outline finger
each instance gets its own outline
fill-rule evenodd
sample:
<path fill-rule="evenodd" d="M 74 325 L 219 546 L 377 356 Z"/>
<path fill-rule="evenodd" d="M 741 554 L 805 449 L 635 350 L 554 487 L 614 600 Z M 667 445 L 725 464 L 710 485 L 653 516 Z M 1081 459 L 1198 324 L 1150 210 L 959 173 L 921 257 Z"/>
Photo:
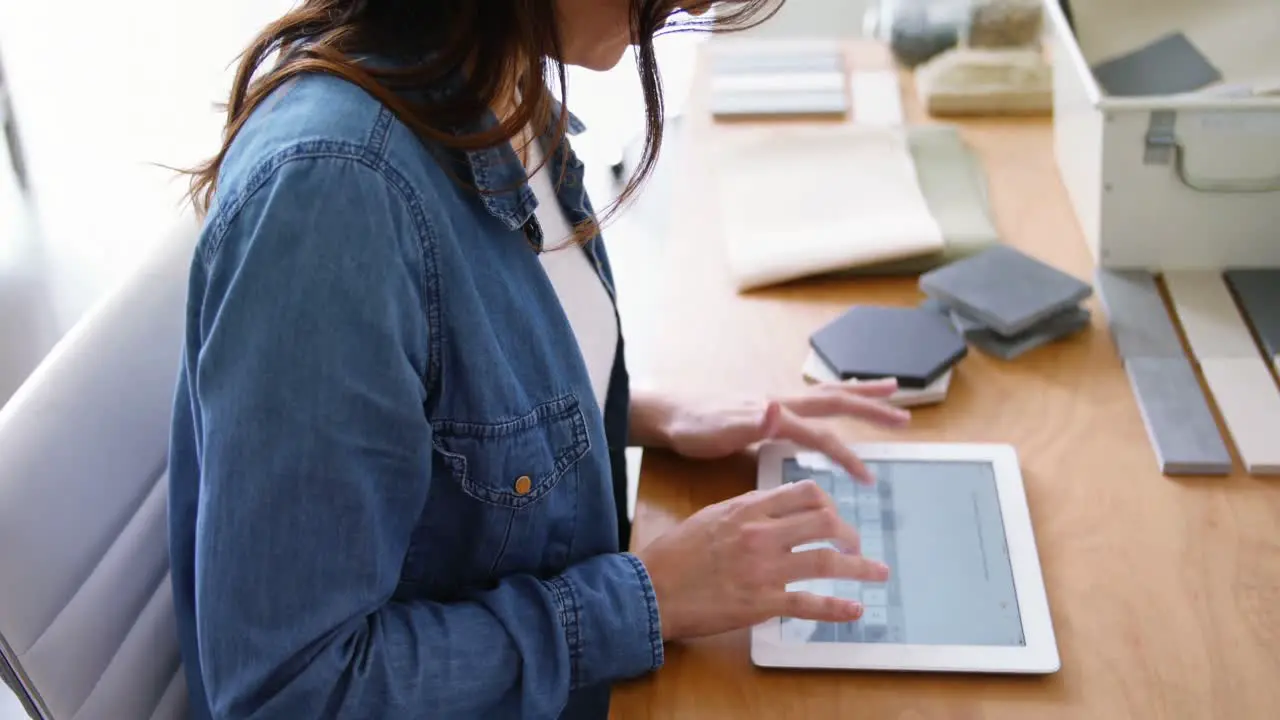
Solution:
<path fill-rule="evenodd" d="M 863 614 L 863 606 L 859 602 L 799 591 L 783 592 L 778 616 L 823 622 L 852 622 L 858 620 Z"/>
<path fill-rule="evenodd" d="M 784 410 L 781 415 L 776 437 L 789 441 L 811 450 L 815 450 L 825 455 L 846 470 L 851 476 L 864 483 L 872 483 L 874 479 L 867 468 L 852 449 L 831 432 L 806 422 L 791 412 Z"/>
<path fill-rule="evenodd" d="M 848 391 L 842 388 L 833 388 L 789 398 L 783 402 L 784 408 L 802 417 L 824 417 L 845 416 L 857 418 L 881 425 L 892 427 L 899 427 L 907 423 L 911 417 L 911 413 L 904 409 L 893 406 L 878 397 Z"/>
<path fill-rule="evenodd" d="M 779 546 L 788 550 L 808 543 L 820 541 L 830 541 L 837 545 L 842 551 L 856 555 L 861 552 L 860 537 L 856 529 L 841 519 L 833 505 L 820 509 L 804 511 L 776 520 L 771 529 L 775 532 Z"/>
<path fill-rule="evenodd" d="M 803 480 L 790 483 L 760 494 L 748 502 L 758 514 L 769 517 L 780 518 L 807 511 L 834 507 L 832 499 L 814 480 Z"/>
<path fill-rule="evenodd" d="M 805 580 L 830 579 L 856 580 L 870 582 L 885 582 L 889 575 L 889 568 L 884 564 L 859 555 L 850 554 L 827 548 L 821 548 L 791 553 L 782 561 L 780 582 L 789 583 Z"/>

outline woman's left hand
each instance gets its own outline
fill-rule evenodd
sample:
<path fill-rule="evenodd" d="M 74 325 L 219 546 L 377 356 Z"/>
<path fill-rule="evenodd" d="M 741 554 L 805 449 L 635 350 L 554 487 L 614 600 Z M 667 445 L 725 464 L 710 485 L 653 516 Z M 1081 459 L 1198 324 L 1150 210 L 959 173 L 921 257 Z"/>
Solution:
<path fill-rule="evenodd" d="M 821 419 L 842 417 L 855 418 L 888 427 L 901 427 L 910 420 L 910 412 L 890 405 L 885 400 L 897 390 L 896 380 L 889 379 L 855 384 L 830 384 L 816 386 L 802 393 L 775 399 L 720 406 L 696 406 L 674 405 L 667 415 L 663 434 L 670 449 L 685 457 L 705 459 L 725 457 L 744 450 L 761 441 L 782 440 L 822 453 L 843 467 L 851 476 L 864 482 L 873 482 L 868 469 L 841 438 L 817 422 Z"/>

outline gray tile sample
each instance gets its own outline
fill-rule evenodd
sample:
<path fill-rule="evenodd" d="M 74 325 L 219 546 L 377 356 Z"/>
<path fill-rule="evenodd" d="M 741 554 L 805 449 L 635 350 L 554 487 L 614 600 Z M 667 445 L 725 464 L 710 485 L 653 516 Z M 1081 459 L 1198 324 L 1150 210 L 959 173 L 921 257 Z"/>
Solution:
<path fill-rule="evenodd" d="M 1280 357 L 1280 269 L 1244 269 L 1226 271 L 1225 277 L 1254 333 L 1258 338 L 1264 350 L 1273 363 Z"/>
<path fill-rule="evenodd" d="M 1098 83 L 1108 95 L 1116 97 L 1133 97 L 1171 95 L 1193 91 L 1222 80 L 1221 74 L 1184 34 L 1176 31 L 1134 51 L 1096 65 L 1092 70 Z"/>
<path fill-rule="evenodd" d="M 922 275 L 918 284 L 923 291 L 984 324 L 990 329 L 1004 336 L 1017 335 L 1053 315 L 1078 304 L 1093 292 L 1090 285 L 1060 270 L 1005 245 L 996 245 L 971 257 L 955 262 Z"/>
<path fill-rule="evenodd" d="M 1133 358 L 1125 361 L 1125 367 L 1151 443 L 1162 472 L 1167 475 L 1229 475 L 1233 466 L 1230 454 L 1190 362 L 1184 358 Z"/>
<path fill-rule="evenodd" d="M 988 329 L 973 326 L 972 321 L 964 321 L 968 329 L 962 330 L 969 343 L 984 353 L 1006 360 L 1012 360 L 1028 352 L 1079 333 L 1090 325 L 1091 313 L 1085 308 L 1075 307 L 1050 317 L 1040 324 L 1011 337 L 1002 336 Z"/>
<path fill-rule="evenodd" d="M 972 335 L 979 333 L 990 332 L 989 328 L 981 321 L 969 316 L 958 310 L 951 310 L 949 314 L 956 329 L 969 340 Z"/>
<path fill-rule="evenodd" d="M 813 350 L 842 380 L 893 377 L 905 388 L 924 388 L 931 384 L 968 353 L 967 345 L 945 317 L 935 312 L 913 308 L 862 305 L 854 307 L 813 334 L 810 341 Z"/>
<path fill-rule="evenodd" d="M 925 297 L 918 306 L 919 309 L 931 311 L 936 313 L 944 317 L 951 318 L 951 308 L 937 298 L 929 297 Z"/>
<path fill-rule="evenodd" d="M 1176 329 L 1152 274 L 1144 271 L 1119 271 L 1099 269 L 1094 278 L 1101 305 L 1108 320 L 1109 329 L 1121 358 L 1184 358 L 1184 351 Z"/>

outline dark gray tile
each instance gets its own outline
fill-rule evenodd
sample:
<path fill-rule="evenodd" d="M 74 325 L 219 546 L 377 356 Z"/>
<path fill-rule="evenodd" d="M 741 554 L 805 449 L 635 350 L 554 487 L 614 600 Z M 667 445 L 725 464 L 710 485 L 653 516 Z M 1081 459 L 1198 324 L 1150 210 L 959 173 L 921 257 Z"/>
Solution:
<path fill-rule="evenodd" d="M 1126 370 L 1161 470 L 1165 475 L 1224 475 L 1231 473 L 1232 465 L 1230 454 L 1190 362 L 1184 358 L 1132 358 L 1125 361 Z"/>
<path fill-rule="evenodd" d="M 997 245 L 966 259 L 955 262 L 921 276 L 920 287 L 927 294 L 937 298 L 1002 335 L 1011 336 L 1026 330 L 1053 315 L 1078 304 L 1092 293 L 1092 286 L 1069 274 L 1005 245 Z"/>
<path fill-rule="evenodd" d="M 1280 269 L 1227 270 L 1225 276 L 1244 314 L 1266 353 L 1274 363 L 1280 355 Z"/>
<path fill-rule="evenodd" d="M 1082 331 L 1090 324 L 1091 314 L 1086 308 L 1076 307 L 1053 316 L 1040 324 L 1011 337 L 1006 337 L 984 328 L 976 328 L 965 332 L 966 339 L 976 348 L 987 354 L 1006 360 L 1012 360 L 1035 349 L 1066 338 Z"/>
<path fill-rule="evenodd" d="M 1183 358 L 1184 351 L 1171 317 L 1152 274 L 1144 271 L 1116 271 L 1101 269 L 1097 272 L 1095 283 L 1103 309 L 1107 316 L 1109 329 L 1121 358 Z"/>
<path fill-rule="evenodd" d="M 1107 94 L 1117 97 L 1128 97 L 1170 95 L 1197 90 L 1222 79 L 1221 74 L 1183 33 L 1177 32 L 1165 36 L 1143 47 L 1095 66 L 1093 72 L 1097 81 Z"/>
<path fill-rule="evenodd" d="M 810 341 L 812 348 L 842 379 L 868 379 L 895 377 L 903 388 L 926 388 L 967 354 L 967 346 L 945 317 L 935 312 L 912 308 L 861 305 L 854 307 L 813 334 Z"/>

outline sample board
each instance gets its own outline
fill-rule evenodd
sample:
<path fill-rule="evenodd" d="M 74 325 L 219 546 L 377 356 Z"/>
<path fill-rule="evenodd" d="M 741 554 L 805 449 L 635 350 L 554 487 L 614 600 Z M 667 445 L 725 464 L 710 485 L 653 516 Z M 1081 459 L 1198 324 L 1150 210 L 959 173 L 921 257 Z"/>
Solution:
<path fill-rule="evenodd" d="M 1164 273 L 1164 281 L 1190 349 L 1200 367 L 1206 383 L 1243 463 L 1251 475 L 1280 475 L 1280 389 L 1254 341 L 1251 331 L 1237 308 L 1225 278 L 1219 271 L 1182 271 Z"/>
<path fill-rule="evenodd" d="M 1196 367 L 1247 472 L 1254 475 L 1280 475 L 1280 390 L 1272 371 L 1280 335 L 1280 271 L 1179 271 L 1162 274 L 1172 311 L 1167 310 L 1155 276 L 1144 272 L 1099 270 L 1096 285 L 1113 336 L 1127 372 L 1162 471 L 1168 474 L 1229 474 L 1233 462 L 1196 372 Z M 1173 322 L 1174 317 L 1181 328 L 1187 352 Z"/>

